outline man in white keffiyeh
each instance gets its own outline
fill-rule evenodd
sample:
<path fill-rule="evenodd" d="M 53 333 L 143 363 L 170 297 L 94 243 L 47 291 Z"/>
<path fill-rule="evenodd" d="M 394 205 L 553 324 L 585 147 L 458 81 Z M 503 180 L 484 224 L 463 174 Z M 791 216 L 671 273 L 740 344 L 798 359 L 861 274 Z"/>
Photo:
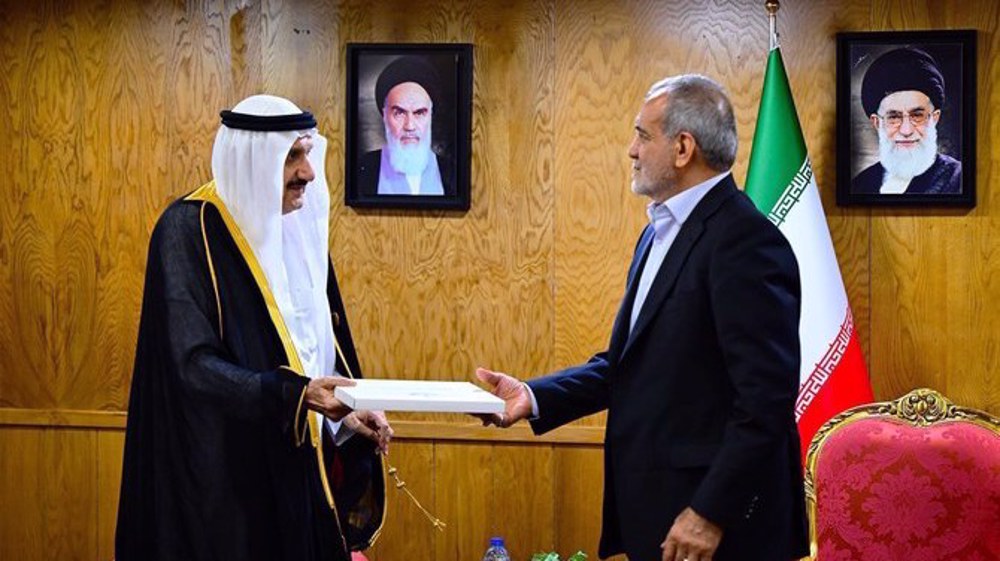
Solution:
<path fill-rule="evenodd" d="M 324 172 L 325 139 L 317 132 L 315 118 L 286 99 L 259 94 L 245 99 L 223 115 L 212 155 L 213 180 L 167 208 L 157 224 L 151 240 L 129 412 L 116 544 L 117 559 L 348 560 L 351 551 L 367 548 L 380 532 L 385 505 L 380 452 L 386 450 L 393 431 L 381 412 L 352 411 L 334 396 L 335 386 L 352 384 L 360 369 L 328 251 L 329 196 Z"/>

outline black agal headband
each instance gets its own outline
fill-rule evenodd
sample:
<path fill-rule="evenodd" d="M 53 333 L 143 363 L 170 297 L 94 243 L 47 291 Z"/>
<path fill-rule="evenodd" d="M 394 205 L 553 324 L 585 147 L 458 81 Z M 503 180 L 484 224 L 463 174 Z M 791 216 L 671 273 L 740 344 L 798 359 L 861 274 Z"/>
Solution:
<path fill-rule="evenodd" d="M 293 131 L 306 130 L 316 127 L 317 122 L 311 112 L 304 112 L 296 114 L 266 116 L 254 115 L 224 110 L 220 112 L 222 124 L 230 128 L 243 130 L 269 132 Z"/>

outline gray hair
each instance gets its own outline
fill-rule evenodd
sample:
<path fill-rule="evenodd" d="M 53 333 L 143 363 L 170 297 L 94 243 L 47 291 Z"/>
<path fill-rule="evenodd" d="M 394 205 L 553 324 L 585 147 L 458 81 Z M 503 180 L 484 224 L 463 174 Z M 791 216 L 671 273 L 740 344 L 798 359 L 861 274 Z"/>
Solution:
<path fill-rule="evenodd" d="M 666 78 L 655 83 L 646 94 L 645 102 L 664 95 L 668 95 L 668 105 L 662 119 L 662 132 L 671 137 L 686 131 L 693 136 L 707 163 L 713 169 L 720 172 L 730 170 L 735 160 L 738 141 L 734 115 L 731 103 L 722 86 L 710 78 L 695 74 L 685 74 Z"/>

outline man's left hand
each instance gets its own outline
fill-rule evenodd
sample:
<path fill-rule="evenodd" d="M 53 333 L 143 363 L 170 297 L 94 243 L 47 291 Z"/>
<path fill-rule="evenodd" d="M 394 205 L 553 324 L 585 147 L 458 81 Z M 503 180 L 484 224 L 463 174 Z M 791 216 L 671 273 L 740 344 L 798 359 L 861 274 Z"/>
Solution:
<path fill-rule="evenodd" d="M 388 446 L 394 432 L 382 411 L 359 410 L 351 413 L 343 418 L 343 423 L 354 432 L 376 442 L 383 454 L 388 454 Z"/>
<path fill-rule="evenodd" d="M 661 545 L 663 552 L 662 561 L 710 561 L 719 545 L 723 532 L 721 528 L 698 514 L 692 509 L 688 507 L 676 518 L 664 541 Z"/>

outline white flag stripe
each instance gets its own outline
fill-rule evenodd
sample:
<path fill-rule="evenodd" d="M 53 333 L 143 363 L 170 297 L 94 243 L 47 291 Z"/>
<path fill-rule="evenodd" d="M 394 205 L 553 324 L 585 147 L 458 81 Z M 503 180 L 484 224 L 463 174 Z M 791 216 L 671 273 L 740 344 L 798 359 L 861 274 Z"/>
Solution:
<path fill-rule="evenodd" d="M 792 206 L 780 228 L 792 246 L 798 262 L 802 289 L 802 304 L 801 317 L 809 319 L 800 323 L 801 360 L 800 383 L 804 383 L 827 353 L 830 347 L 831 341 L 835 341 L 840 333 L 848 304 L 833 246 L 823 211 L 815 176 L 811 175 L 809 184 L 802 192 L 797 203 Z"/>
<path fill-rule="evenodd" d="M 844 319 L 837 336 L 829 345 L 827 351 L 819 362 L 815 366 L 809 374 L 802 373 L 805 377 L 801 380 L 799 394 L 796 402 L 795 411 L 796 422 L 799 420 L 827 380 L 837 368 L 847 351 L 854 330 L 853 317 L 849 308 L 845 310 Z"/>

